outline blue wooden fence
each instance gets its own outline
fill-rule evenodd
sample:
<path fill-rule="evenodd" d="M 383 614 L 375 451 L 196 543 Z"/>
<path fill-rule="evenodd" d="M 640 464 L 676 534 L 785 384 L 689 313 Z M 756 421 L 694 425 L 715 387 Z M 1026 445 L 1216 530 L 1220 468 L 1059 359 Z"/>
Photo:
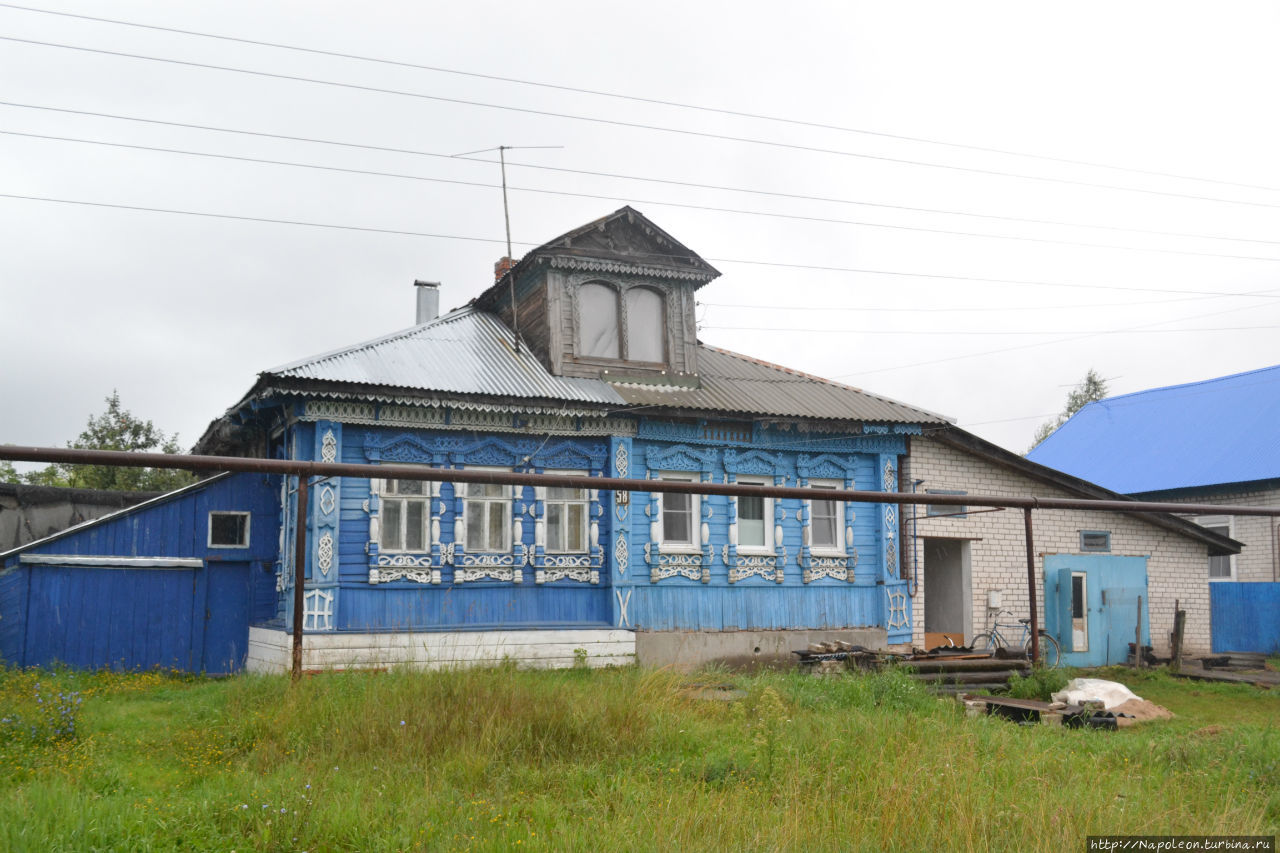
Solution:
<path fill-rule="evenodd" d="M 1210 586 L 1210 609 L 1213 652 L 1239 652 L 1280 653 L 1280 583 L 1212 582 Z"/>

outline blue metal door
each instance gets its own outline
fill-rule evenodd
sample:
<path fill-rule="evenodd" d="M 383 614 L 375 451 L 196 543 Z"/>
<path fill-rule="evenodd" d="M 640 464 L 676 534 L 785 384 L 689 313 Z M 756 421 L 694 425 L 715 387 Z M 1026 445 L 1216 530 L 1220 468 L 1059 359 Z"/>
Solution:
<path fill-rule="evenodd" d="M 250 586 L 250 568 L 248 562 L 207 562 L 205 571 L 207 587 L 204 599 L 202 657 L 202 670 L 208 674 L 229 674 L 241 670 L 246 659 L 251 595 Z"/>
<path fill-rule="evenodd" d="M 1128 645 L 1134 641 L 1141 606 L 1143 644 L 1150 644 L 1146 557 L 1059 554 L 1044 556 L 1045 595 L 1045 627 L 1058 641 L 1063 651 L 1062 662 L 1067 665 L 1085 667 L 1124 663 L 1128 653 Z"/>

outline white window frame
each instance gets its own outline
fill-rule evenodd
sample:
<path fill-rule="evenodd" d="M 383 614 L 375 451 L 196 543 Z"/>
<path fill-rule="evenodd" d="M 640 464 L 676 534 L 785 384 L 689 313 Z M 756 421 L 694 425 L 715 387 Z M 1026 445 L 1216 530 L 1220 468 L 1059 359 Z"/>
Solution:
<path fill-rule="evenodd" d="M 381 553 L 396 554 L 425 554 L 431 551 L 431 502 L 433 498 L 431 484 L 427 481 L 422 481 L 423 494 L 400 494 L 391 490 L 390 483 L 402 478 L 381 478 L 373 481 L 373 490 L 379 497 L 378 547 Z M 405 547 L 408 519 L 406 508 L 409 503 L 422 503 L 422 548 L 412 549 Z M 388 530 L 387 505 L 393 501 L 401 505 L 399 531 L 399 539 L 400 547 L 387 547 L 384 543 Z"/>
<path fill-rule="evenodd" d="M 251 540 L 251 514 L 247 511 L 227 511 L 213 510 L 208 512 L 207 523 L 207 546 L 212 549 L 244 549 L 249 547 Z M 213 520 L 214 516 L 239 516 L 245 518 L 243 544 L 215 544 L 213 540 Z"/>
<path fill-rule="evenodd" d="M 833 500 L 835 517 L 835 546 L 818 545 L 815 541 L 814 532 L 813 500 L 811 497 L 809 507 L 809 533 L 810 553 L 816 556 L 833 557 L 846 557 L 847 553 L 844 539 L 845 501 Z M 844 481 L 816 479 L 808 481 L 809 488 L 839 490 L 844 488 Z"/>
<path fill-rule="evenodd" d="M 590 520 L 592 508 L 591 489 L 580 489 L 585 495 L 580 499 L 553 499 L 549 497 L 551 487 L 547 487 L 547 496 L 543 498 L 543 517 L 546 528 L 546 541 L 545 552 L 549 554 L 584 555 L 590 553 Z M 554 549 L 550 548 L 551 534 L 550 506 L 554 503 L 565 505 L 581 504 L 583 508 L 581 530 L 582 550 Z M 548 470 L 543 473 L 565 476 L 586 477 L 590 476 L 589 472 L 570 470 Z M 565 528 L 567 533 L 568 526 L 566 509 L 564 517 Z M 567 541 L 567 535 L 563 541 Z"/>
<path fill-rule="evenodd" d="M 1194 517 L 1193 521 L 1200 526 L 1217 528 L 1226 527 L 1228 538 L 1234 538 L 1234 517 L 1227 515 L 1215 515 Z M 1214 577 L 1208 574 L 1214 557 L 1207 557 L 1206 572 L 1210 583 L 1222 582 L 1235 582 L 1237 578 L 1237 570 L 1236 555 L 1227 555 L 1230 571 L 1227 577 Z"/>
<path fill-rule="evenodd" d="M 455 483 L 455 497 L 458 489 L 462 487 L 463 515 L 463 546 L 467 554 L 507 554 L 512 552 L 512 538 L 514 489 L 521 488 L 503 485 L 499 486 L 504 492 L 502 497 L 471 497 L 468 492 L 470 485 L 489 485 L 485 484 Z M 503 513 L 503 543 L 499 548 L 472 549 L 467 541 L 470 518 L 470 505 L 473 501 L 486 503 L 486 515 L 492 512 L 488 505 L 501 504 L 504 508 Z M 509 473 L 511 469 L 492 467 L 467 467 L 472 471 L 489 471 Z"/>
<path fill-rule="evenodd" d="M 690 540 L 686 542 L 674 542 L 667 539 L 665 516 L 669 499 L 674 496 L 673 493 L 660 493 L 660 502 L 659 526 L 660 530 L 660 551 L 664 553 L 701 554 L 700 533 L 701 526 L 700 495 L 691 492 L 687 496 L 690 501 Z M 658 479 L 662 481 L 685 482 L 700 482 L 699 474 L 691 472 L 665 472 L 659 472 Z"/>
<path fill-rule="evenodd" d="M 738 534 L 737 553 L 745 555 L 774 555 L 774 510 L 773 499 L 769 497 L 762 497 L 762 503 L 764 536 L 762 545 L 745 545 L 742 540 L 742 527 L 741 504 L 742 497 L 735 498 L 736 521 L 738 528 Z M 739 485 L 747 485 L 770 486 L 774 484 L 772 479 L 756 477 L 737 477 L 735 483 Z"/>

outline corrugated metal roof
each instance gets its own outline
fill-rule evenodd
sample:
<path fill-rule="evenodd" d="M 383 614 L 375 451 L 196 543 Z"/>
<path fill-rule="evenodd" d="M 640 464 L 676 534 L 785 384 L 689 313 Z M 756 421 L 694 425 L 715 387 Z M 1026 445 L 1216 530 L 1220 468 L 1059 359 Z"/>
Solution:
<path fill-rule="evenodd" d="M 1030 453 L 1028 459 L 1126 494 L 1280 478 L 1280 365 L 1194 383 L 1147 390 L 1090 403 Z"/>
<path fill-rule="evenodd" d="M 761 415 L 901 423 L 944 423 L 944 417 L 845 385 L 714 347 L 699 345 L 698 364 L 701 387 L 691 388 L 620 382 L 610 383 L 629 404 L 733 412 Z"/>
<path fill-rule="evenodd" d="M 359 344 L 268 370 L 263 374 L 299 379 L 371 385 L 440 392 L 613 404 L 625 402 L 606 383 L 590 379 L 577 379 L 552 376 L 527 348 L 516 354 L 513 333 L 493 315 L 465 306 L 432 322 Z"/>
<path fill-rule="evenodd" d="M 699 346 L 698 358 L 701 387 L 564 377 L 553 376 L 527 349 L 516 355 L 513 334 L 495 315 L 467 306 L 425 325 L 265 371 L 263 376 L 451 393 L 595 403 L 622 407 L 648 406 L 773 416 L 897 423 L 945 423 L 944 417 L 848 386 L 713 347 Z"/>

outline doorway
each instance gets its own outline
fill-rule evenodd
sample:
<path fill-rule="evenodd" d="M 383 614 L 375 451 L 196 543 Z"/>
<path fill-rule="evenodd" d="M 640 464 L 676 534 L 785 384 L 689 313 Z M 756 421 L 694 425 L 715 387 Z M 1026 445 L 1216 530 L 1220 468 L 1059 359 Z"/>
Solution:
<path fill-rule="evenodd" d="M 965 645 L 972 632 L 972 601 L 970 571 L 970 544 L 969 540 L 934 538 L 923 538 L 923 587 L 925 594 L 924 618 L 925 648 L 949 645 Z"/>

